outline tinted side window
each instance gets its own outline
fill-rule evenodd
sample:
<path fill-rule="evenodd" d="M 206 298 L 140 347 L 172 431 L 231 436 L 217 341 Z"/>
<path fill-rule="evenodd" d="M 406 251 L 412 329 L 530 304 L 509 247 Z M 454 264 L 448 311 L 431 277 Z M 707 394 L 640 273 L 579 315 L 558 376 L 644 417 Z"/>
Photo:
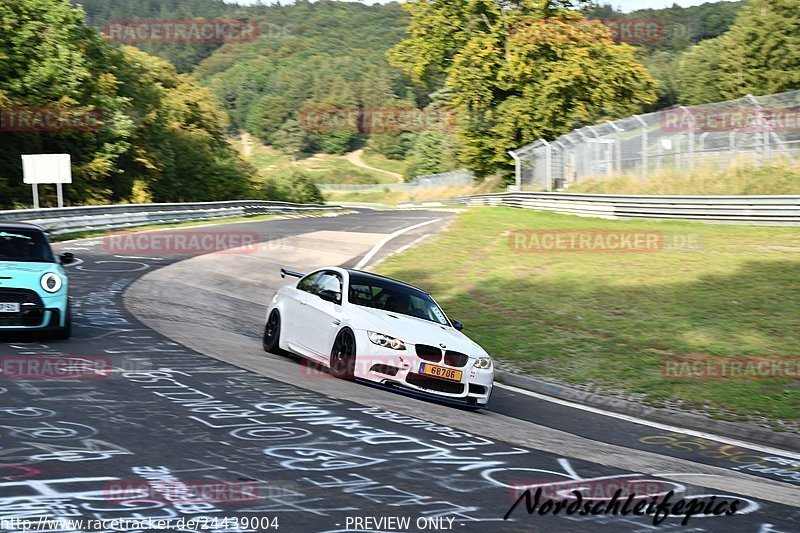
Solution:
<path fill-rule="evenodd" d="M 318 283 L 318 280 L 323 273 L 321 272 L 316 272 L 307 276 L 300 281 L 297 286 L 298 289 L 316 295 L 321 289 Z"/>

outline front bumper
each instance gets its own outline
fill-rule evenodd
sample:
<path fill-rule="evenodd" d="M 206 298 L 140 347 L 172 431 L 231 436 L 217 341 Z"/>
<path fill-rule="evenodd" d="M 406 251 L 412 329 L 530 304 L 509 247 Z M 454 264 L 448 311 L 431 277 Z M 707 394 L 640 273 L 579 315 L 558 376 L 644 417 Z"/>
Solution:
<path fill-rule="evenodd" d="M 20 303 L 20 311 L 16 313 L 0 313 L 0 332 L 7 331 L 54 330 L 65 326 L 68 302 L 67 294 L 43 295 L 34 290 L 22 288 L 10 288 L 2 287 L 0 291 L 0 302 Z"/>
<path fill-rule="evenodd" d="M 450 358 L 445 358 L 443 352 L 441 358 L 429 357 L 423 358 L 417 355 L 415 345 L 408 345 L 406 350 L 397 351 L 378 346 L 370 342 L 365 331 L 357 331 L 356 336 L 356 344 L 359 348 L 355 363 L 355 377 L 395 389 L 401 389 L 423 396 L 471 407 L 486 407 L 492 391 L 494 374 L 493 369 L 473 369 L 473 358 L 463 364 Z M 431 365 L 461 372 L 460 380 L 442 379 L 422 373 L 421 365 Z"/>

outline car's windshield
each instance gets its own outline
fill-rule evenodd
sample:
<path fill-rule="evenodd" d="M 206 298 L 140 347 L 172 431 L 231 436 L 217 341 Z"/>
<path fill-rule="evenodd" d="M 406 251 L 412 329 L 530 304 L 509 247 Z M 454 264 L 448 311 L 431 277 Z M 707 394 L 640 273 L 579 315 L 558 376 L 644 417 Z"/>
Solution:
<path fill-rule="evenodd" d="M 52 252 L 45 236 L 41 231 L 27 229 L 13 228 L 6 228 L 0 227 L 0 261 L 48 262 L 54 262 Z"/>
<path fill-rule="evenodd" d="M 351 274 L 348 298 L 349 302 L 354 304 L 418 318 L 444 325 L 449 325 L 447 318 L 435 302 L 425 293 L 417 289 L 387 280 L 364 276 L 357 274 Z"/>

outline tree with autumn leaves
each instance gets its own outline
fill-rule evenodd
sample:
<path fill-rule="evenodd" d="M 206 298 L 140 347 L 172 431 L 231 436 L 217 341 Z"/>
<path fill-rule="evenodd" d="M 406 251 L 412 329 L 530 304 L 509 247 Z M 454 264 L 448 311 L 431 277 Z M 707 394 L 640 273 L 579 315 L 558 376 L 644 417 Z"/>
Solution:
<path fill-rule="evenodd" d="M 461 145 L 461 160 L 480 175 L 509 171 L 510 161 L 507 151 L 540 138 L 552 138 L 578 127 L 634 114 L 656 99 L 656 82 L 636 59 L 631 45 L 615 43 L 609 30 L 598 21 L 587 21 L 572 2 L 531 0 L 413 0 L 404 4 L 411 17 L 409 37 L 390 50 L 388 56 L 391 63 L 405 71 L 417 83 L 431 90 L 434 103 L 455 110 L 458 118 L 456 131 Z"/>

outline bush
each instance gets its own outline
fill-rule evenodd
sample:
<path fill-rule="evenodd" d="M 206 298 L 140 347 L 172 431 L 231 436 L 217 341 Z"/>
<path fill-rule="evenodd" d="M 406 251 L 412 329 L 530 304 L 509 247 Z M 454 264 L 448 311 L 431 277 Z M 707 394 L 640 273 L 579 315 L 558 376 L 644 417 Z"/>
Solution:
<path fill-rule="evenodd" d="M 265 180 L 260 188 L 258 195 L 260 199 L 298 203 L 320 204 L 324 203 L 324 197 L 311 176 L 303 172 L 294 170 L 285 175 L 270 176 Z"/>
<path fill-rule="evenodd" d="M 358 138 L 358 134 L 354 132 L 341 131 L 329 132 L 318 134 L 313 137 L 314 144 L 324 153 L 341 155 L 347 153 Z"/>

